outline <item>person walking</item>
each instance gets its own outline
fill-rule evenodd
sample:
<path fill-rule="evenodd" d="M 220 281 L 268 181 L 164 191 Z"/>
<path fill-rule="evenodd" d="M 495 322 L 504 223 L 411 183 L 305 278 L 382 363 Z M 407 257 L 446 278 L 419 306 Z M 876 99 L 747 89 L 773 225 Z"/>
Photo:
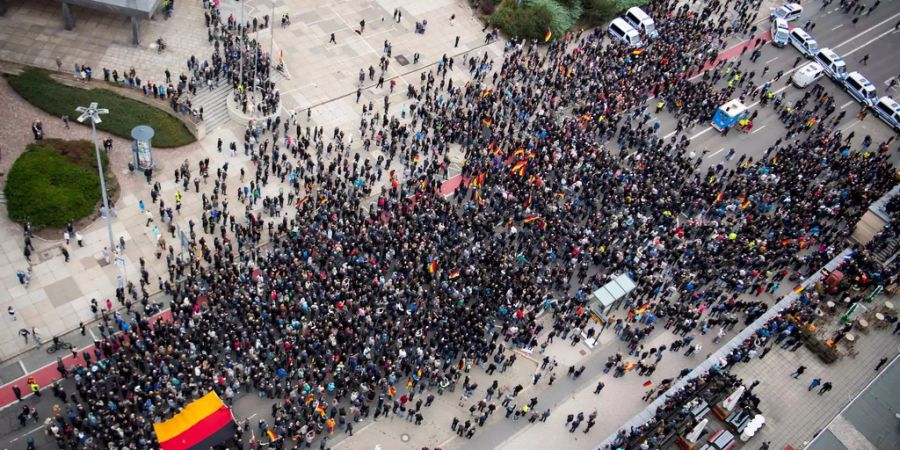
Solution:
<path fill-rule="evenodd" d="M 791 378 L 798 379 L 800 375 L 801 375 L 805 372 L 806 368 L 806 367 L 802 365 L 800 366 L 799 366 L 797 370 L 791 374 Z"/>
<path fill-rule="evenodd" d="M 64 256 L 64 260 L 65 262 L 69 262 L 70 257 L 69 253 L 65 247 L 62 247 L 61 250 L 62 255 Z"/>
<path fill-rule="evenodd" d="M 817 387 L 821 384 L 821 379 L 819 378 L 814 378 L 811 382 L 808 388 L 808 391 L 811 391 Z"/>
<path fill-rule="evenodd" d="M 9 306 L 8 307 L 8 313 L 12 320 L 15 321 L 17 320 L 16 312 L 15 308 L 11 305 Z"/>
<path fill-rule="evenodd" d="M 822 395 L 827 392 L 831 390 L 833 386 L 831 382 L 827 382 L 823 383 L 820 390 L 819 391 L 818 395 Z"/>
<path fill-rule="evenodd" d="M 595 395 L 600 393 L 605 386 L 605 384 L 601 381 L 600 380 L 597 384 L 595 389 L 594 392 Z"/>
<path fill-rule="evenodd" d="M 12 385 L 12 390 L 15 396 L 19 402 L 23 401 L 21 389 L 16 385 Z"/>
<path fill-rule="evenodd" d="M 888 359 L 887 357 L 884 357 L 879 360 L 874 369 L 874 371 L 878 371 L 887 363 Z"/>
<path fill-rule="evenodd" d="M 336 44 L 336 40 L 335 33 L 331 33 L 330 36 L 329 43 Z"/>

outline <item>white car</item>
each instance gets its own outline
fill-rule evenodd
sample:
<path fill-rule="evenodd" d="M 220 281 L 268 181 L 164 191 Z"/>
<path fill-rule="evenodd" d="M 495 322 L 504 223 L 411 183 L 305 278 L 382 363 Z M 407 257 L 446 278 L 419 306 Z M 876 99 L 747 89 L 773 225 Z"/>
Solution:
<path fill-rule="evenodd" d="M 786 3 L 780 7 L 771 9 L 770 19 L 774 19 L 778 18 L 783 19 L 789 22 L 799 19 L 804 8 L 798 3 Z"/>

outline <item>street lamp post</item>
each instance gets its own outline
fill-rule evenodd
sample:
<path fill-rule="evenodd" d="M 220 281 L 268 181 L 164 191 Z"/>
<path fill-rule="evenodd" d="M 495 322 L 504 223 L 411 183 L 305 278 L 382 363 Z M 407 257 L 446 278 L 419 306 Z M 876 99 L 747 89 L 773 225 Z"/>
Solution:
<path fill-rule="evenodd" d="M 102 108 L 98 108 L 97 102 L 93 102 L 87 107 L 77 107 L 75 111 L 81 114 L 76 120 L 81 123 L 90 120 L 91 124 L 93 141 L 100 179 L 103 203 L 106 213 L 106 220 L 108 232 L 109 244 L 109 252 L 116 252 L 116 247 L 113 235 L 112 228 L 111 210 L 109 204 L 104 175 L 97 137 L 96 125 L 102 122 L 100 115 L 109 113 L 108 109 Z M 124 258 L 121 258 L 122 268 L 124 274 Z M 118 257 L 116 257 L 118 265 Z"/>

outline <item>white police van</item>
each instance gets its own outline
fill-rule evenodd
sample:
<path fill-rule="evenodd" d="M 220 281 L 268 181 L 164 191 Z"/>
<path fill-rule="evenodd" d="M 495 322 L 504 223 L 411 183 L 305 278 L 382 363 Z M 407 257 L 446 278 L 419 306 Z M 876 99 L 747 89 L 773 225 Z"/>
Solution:
<path fill-rule="evenodd" d="M 830 48 L 822 48 L 816 56 L 815 60 L 821 64 L 825 72 L 825 74 L 836 81 L 843 81 L 847 76 L 846 62 Z"/>
<path fill-rule="evenodd" d="M 615 18 L 610 24 L 608 28 L 608 33 L 621 42 L 631 47 L 639 47 L 643 45 L 638 31 L 621 18 Z"/>
<path fill-rule="evenodd" d="M 867 106 L 873 106 L 877 98 L 876 89 L 874 85 L 858 72 L 854 71 L 854 72 L 849 73 L 844 82 L 844 88 L 853 98 Z"/>
<path fill-rule="evenodd" d="M 785 47 L 788 43 L 790 39 L 788 22 L 786 20 L 779 18 L 775 18 L 772 22 L 770 31 L 773 45 L 780 47 Z"/>
<path fill-rule="evenodd" d="M 820 64 L 816 62 L 809 62 L 798 70 L 793 74 L 791 80 L 795 87 L 802 89 L 813 83 L 822 77 L 824 70 Z"/>
<path fill-rule="evenodd" d="M 653 19 L 640 8 L 636 6 L 627 10 L 623 17 L 630 25 L 647 36 L 648 38 L 653 39 L 657 38 L 659 35 L 656 29 Z"/>
<path fill-rule="evenodd" d="M 793 28 L 790 32 L 790 43 L 806 57 L 811 58 L 815 57 L 819 50 L 815 39 L 801 28 Z"/>
<path fill-rule="evenodd" d="M 900 104 L 892 98 L 888 96 L 883 96 L 877 101 L 873 107 L 874 112 L 894 131 L 900 133 Z"/>
<path fill-rule="evenodd" d="M 773 20 L 777 18 L 783 19 L 789 22 L 799 19 L 804 8 L 798 3 L 787 3 L 782 6 L 771 10 L 770 17 Z"/>

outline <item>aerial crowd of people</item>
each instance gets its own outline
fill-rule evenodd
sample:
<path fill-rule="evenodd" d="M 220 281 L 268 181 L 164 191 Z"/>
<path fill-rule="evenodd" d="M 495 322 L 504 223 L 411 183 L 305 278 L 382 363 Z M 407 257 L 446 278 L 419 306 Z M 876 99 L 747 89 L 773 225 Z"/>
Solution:
<path fill-rule="evenodd" d="M 337 427 L 351 433 L 355 422 L 394 413 L 420 424 L 435 396 L 457 389 L 472 394 L 469 370 L 501 371 L 515 362 L 517 348 L 535 349 L 554 337 L 574 340 L 583 330 L 592 336 L 601 328 L 587 312 L 588 293 L 626 272 L 639 286 L 612 325 L 631 351 L 608 362 L 607 371 L 652 373 L 667 348 L 644 349 L 643 340 L 660 324 L 682 337 L 670 350 L 700 351 L 688 336 L 696 332 L 725 331 L 763 315 L 767 305 L 741 295 L 777 291 L 779 284 L 812 274 L 842 250 L 850 229 L 872 202 L 892 187 L 897 175 L 884 152 L 871 152 L 840 133 L 824 112 L 810 125 L 803 105 L 794 105 L 785 120 L 790 130 L 758 160 L 751 158 L 698 170 L 702 161 L 681 131 L 710 120 L 715 107 L 736 95 L 766 96 L 771 86 L 764 82 L 731 83 L 741 67 L 716 59 L 728 33 L 749 30 L 758 1 L 711 1 L 698 11 L 674 1 L 654 1 L 647 7 L 661 35 L 638 52 L 607 40 L 602 29 L 579 32 L 540 47 L 533 41 L 509 40 L 500 62 L 474 55 L 456 65 L 471 75 L 463 85 L 447 79 L 453 60 L 423 72 L 419 85 L 408 87 L 409 109 L 366 107 L 359 130 L 330 130 L 306 124 L 296 114 L 247 125 L 243 143 L 230 143 L 231 157 L 240 149 L 255 162 L 251 173 L 206 159 L 193 177 L 188 163 L 177 170 L 178 198 L 169 202 L 156 184 L 146 199 L 163 223 L 172 221 L 171 205 L 180 206 L 182 194 L 202 196 L 203 213 L 188 230 L 191 249 L 185 254 L 163 239 L 156 257 L 166 259 L 168 270 L 157 281 L 170 298 L 170 314 L 158 321 L 146 287 L 153 281 L 142 267 L 141 287 L 119 290 L 118 301 L 143 305 L 126 313 L 102 313 L 108 332 L 99 342 L 91 364 L 64 369 L 76 387 L 50 425 L 60 448 L 153 448 L 153 423 L 175 415 L 185 404 L 214 389 L 228 403 L 247 393 L 278 400 L 260 431 L 272 429 L 276 448 L 326 443 Z M 212 62 L 191 60 L 188 67 L 208 85 L 221 76 L 233 83 L 241 102 L 252 85 L 263 92 L 256 107 L 276 111 L 280 94 L 264 73 L 234 71 L 236 66 L 271 66 L 271 55 L 237 51 L 242 42 L 233 18 L 224 20 L 211 2 L 206 19 L 215 51 Z M 647 113 L 657 101 L 679 121 L 678 133 L 663 139 Z M 460 181 L 445 199 L 443 188 L 456 149 L 465 155 Z M 536 406 L 510 389 L 500 391 L 517 418 Z M 544 308 L 553 310 L 549 324 L 535 317 Z M 242 445 L 250 440 L 243 425 L 235 439 Z M 471 437 L 477 426 L 453 423 Z M 498 383 L 480 388 L 495 396 Z"/>

